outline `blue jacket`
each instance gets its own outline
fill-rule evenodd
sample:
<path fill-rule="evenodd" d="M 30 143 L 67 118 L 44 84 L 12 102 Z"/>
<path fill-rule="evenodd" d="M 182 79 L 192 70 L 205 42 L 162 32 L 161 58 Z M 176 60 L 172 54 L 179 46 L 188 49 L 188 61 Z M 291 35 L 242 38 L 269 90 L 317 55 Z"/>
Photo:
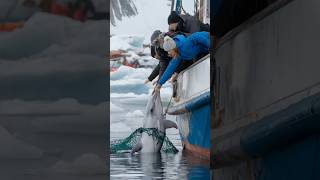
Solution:
<path fill-rule="evenodd" d="M 178 50 L 179 55 L 175 58 L 171 60 L 168 66 L 158 82 L 162 86 L 172 75 L 179 64 L 180 64 L 181 60 L 192 61 L 194 57 L 201 53 L 208 53 L 210 45 L 209 33 L 207 32 L 197 32 L 192 34 L 187 37 L 185 37 L 182 35 L 178 35 L 173 38 L 176 44 L 176 46 Z"/>

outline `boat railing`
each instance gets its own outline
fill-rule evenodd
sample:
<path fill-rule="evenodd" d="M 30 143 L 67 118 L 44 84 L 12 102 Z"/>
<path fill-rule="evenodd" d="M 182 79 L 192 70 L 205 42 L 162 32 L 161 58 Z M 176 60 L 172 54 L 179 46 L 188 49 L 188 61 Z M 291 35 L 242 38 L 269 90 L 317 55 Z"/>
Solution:
<path fill-rule="evenodd" d="M 210 91 L 210 53 L 190 66 L 186 69 L 179 73 L 177 80 L 177 96 L 178 100 L 177 104 L 183 103 L 208 91 Z"/>

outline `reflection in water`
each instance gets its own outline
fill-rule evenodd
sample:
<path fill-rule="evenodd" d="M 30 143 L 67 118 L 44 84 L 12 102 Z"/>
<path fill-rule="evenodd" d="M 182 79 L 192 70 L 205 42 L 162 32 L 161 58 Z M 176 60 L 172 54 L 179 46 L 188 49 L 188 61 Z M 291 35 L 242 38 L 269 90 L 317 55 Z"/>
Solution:
<path fill-rule="evenodd" d="M 201 160 L 188 154 L 181 152 L 177 154 L 154 153 L 144 154 L 138 154 L 130 155 L 129 153 L 111 154 L 110 160 L 111 168 L 111 179 L 117 179 L 121 180 L 134 179 L 180 179 L 178 180 L 187 179 L 191 180 L 195 179 L 204 180 L 209 179 L 210 175 L 209 166 L 209 161 Z"/>

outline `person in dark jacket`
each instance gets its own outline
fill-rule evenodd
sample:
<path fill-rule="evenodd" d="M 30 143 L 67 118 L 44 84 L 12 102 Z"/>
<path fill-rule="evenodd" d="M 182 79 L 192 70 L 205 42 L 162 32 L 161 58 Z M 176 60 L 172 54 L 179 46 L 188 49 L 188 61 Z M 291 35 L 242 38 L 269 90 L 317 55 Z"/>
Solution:
<path fill-rule="evenodd" d="M 209 52 L 210 44 L 209 32 L 196 32 L 187 37 L 186 37 L 182 35 L 178 35 L 173 38 L 168 37 L 167 35 L 164 39 L 163 49 L 167 51 L 169 56 L 173 58 L 170 62 L 168 66 L 163 74 L 159 80 L 154 90 L 154 92 L 156 91 L 160 91 L 161 86 L 172 76 L 180 62 L 183 61 L 193 61 L 194 59 L 198 54 L 207 53 Z"/>
<path fill-rule="evenodd" d="M 158 59 L 159 61 L 158 65 L 157 65 L 149 76 L 144 82 L 145 84 L 154 80 L 157 76 L 161 77 L 168 64 L 171 59 L 168 55 L 168 53 L 162 48 L 163 38 L 165 33 L 163 33 L 159 30 L 155 30 L 157 31 L 154 31 L 151 37 L 151 56 L 154 58 Z"/>
<path fill-rule="evenodd" d="M 209 32 L 210 30 L 210 26 L 199 21 L 195 16 L 188 15 L 180 15 L 178 14 L 174 11 L 172 11 L 168 18 L 169 31 L 178 32 L 180 32 L 179 31 L 187 34 L 203 31 Z"/>

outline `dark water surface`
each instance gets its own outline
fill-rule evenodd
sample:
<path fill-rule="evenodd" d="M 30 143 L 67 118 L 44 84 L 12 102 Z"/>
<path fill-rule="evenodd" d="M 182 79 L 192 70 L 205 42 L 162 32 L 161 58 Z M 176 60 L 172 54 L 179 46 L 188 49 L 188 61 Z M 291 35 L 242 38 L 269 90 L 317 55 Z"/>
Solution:
<path fill-rule="evenodd" d="M 143 180 L 156 179 L 185 180 L 183 179 L 194 180 L 192 179 L 206 180 L 210 179 L 209 161 L 199 159 L 190 154 L 180 151 L 179 153 L 175 154 L 156 153 L 144 154 L 136 154 L 132 155 L 128 153 L 111 154 L 110 157 L 111 173 L 110 171 L 111 179 L 118 180 L 130 180 L 141 179 Z"/>

